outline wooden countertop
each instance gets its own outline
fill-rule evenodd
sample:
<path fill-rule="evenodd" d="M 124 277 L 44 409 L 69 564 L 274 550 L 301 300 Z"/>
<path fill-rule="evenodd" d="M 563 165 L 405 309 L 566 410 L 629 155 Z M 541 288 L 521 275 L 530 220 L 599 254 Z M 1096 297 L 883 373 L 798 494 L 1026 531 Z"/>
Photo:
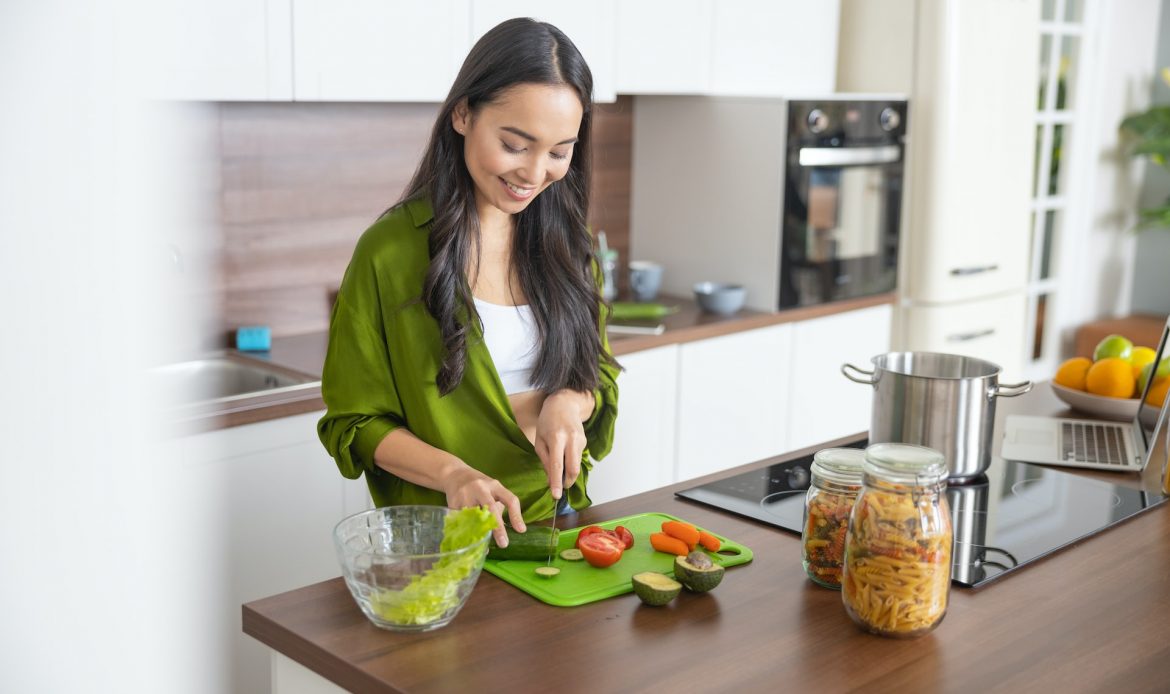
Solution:
<path fill-rule="evenodd" d="M 937 630 L 917 640 L 891 640 L 862 633 L 844 614 L 840 593 L 819 588 L 804 577 L 797 535 L 673 497 L 674 491 L 806 453 L 801 451 L 584 510 L 564 525 L 571 527 L 640 512 L 662 511 L 708 526 L 754 549 L 755 561 L 729 570 L 718 590 L 705 595 L 684 594 L 666 608 L 645 607 L 632 593 L 575 608 L 550 607 L 485 572 L 461 613 L 446 627 L 426 634 L 400 635 L 374 628 L 359 611 L 340 578 L 243 605 L 243 630 L 248 634 L 342 687 L 365 692 L 553 689 L 557 691 L 686 691 L 783 690 L 840 691 L 874 686 L 883 691 L 977 691 L 988 690 L 1165 691 L 1170 677 L 1170 508 L 1168 503 L 1018 570 L 977 591 L 953 586 L 948 614 Z M 1008 412 L 1054 413 L 1067 412 L 1046 385 L 1027 395 L 999 401 L 998 421 Z M 1114 482 L 1141 483 L 1137 476 L 1098 473 Z M 1147 472 L 1146 482 L 1158 478 L 1155 470 Z"/>
<path fill-rule="evenodd" d="M 611 350 L 618 356 L 664 345 L 684 343 L 779 324 L 798 321 L 892 303 L 895 294 L 890 293 L 880 295 L 773 313 L 744 310 L 727 317 L 703 312 L 693 300 L 674 297 L 661 297 L 660 302 L 679 307 L 679 311 L 663 319 L 666 329 L 662 335 L 610 335 Z M 197 419 L 186 422 L 184 432 L 219 429 L 325 409 L 319 387 L 300 392 L 294 397 L 268 398 L 262 392 L 253 398 L 218 408 L 209 408 Z M 328 332 L 322 331 L 303 335 L 273 338 L 271 351 L 262 353 L 246 353 L 246 357 L 267 362 L 276 366 L 320 378 L 328 345 Z"/>

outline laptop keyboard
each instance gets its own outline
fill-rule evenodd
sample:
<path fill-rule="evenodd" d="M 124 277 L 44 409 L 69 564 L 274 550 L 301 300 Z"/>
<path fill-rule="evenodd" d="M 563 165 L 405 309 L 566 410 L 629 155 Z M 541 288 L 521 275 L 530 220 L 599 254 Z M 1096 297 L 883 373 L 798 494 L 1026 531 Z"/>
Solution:
<path fill-rule="evenodd" d="M 1064 460 L 1115 465 L 1126 465 L 1129 461 L 1125 458 L 1124 429 L 1118 425 L 1086 424 L 1078 422 L 1063 422 L 1061 429 L 1061 438 L 1062 456 Z"/>

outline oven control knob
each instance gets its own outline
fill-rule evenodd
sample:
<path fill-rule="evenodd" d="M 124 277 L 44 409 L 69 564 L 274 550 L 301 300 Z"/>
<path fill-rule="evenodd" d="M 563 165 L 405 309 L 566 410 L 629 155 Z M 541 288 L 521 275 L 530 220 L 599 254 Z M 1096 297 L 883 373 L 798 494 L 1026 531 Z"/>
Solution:
<path fill-rule="evenodd" d="M 879 119 L 880 125 L 884 131 L 889 132 L 898 128 L 901 123 L 901 117 L 898 111 L 890 107 L 886 107 L 880 112 Z"/>
<path fill-rule="evenodd" d="M 822 133 L 828 128 L 830 121 L 828 115 L 819 109 L 814 109 L 808 114 L 807 123 L 810 131 L 816 134 Z"/>
<path fill-rule="evenodd" d="M 788 473 L 787 480 L 789 488 L 797 490 L 807 488 L 809 484 L 809 471 L 804 467 L 797 465 L 792 468 Z"/>

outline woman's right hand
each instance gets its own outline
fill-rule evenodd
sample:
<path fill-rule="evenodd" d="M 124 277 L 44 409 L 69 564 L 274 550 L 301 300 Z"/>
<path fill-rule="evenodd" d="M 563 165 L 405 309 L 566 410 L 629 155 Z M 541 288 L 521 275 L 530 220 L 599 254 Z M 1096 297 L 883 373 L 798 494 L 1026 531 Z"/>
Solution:
<path fill-rule="evenodd" d="M 513 528 L 520 532 L 525 532 L 526 528 L 522 516 L 519 498 L 499 482 L 461 462 L 443 478 L 442 491 L 446 494 L 448 507 L 457 509 L 475 506 L 486 506 L 496 518 L 496 528 L 492 531 L 496 544 L 501 547 L 506 547 L 508 542 L 503 519 L 503 513 L 506 509 Z"/>

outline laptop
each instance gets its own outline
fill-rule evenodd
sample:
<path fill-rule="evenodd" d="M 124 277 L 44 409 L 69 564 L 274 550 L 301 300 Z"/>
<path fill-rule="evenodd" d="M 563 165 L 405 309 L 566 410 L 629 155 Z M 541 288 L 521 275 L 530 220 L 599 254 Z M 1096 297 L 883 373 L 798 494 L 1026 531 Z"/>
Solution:
<path fill-rule="evenodd" d="M 1015 415 L 1006 416 L 1001 455 L 1003 459 L 1080 468 L 1137 472 L 1142 471 L 1158 447 L 1154 444 L 1164 427 L 1170 437 L 1170 426 L 1166 425 L 1170 402 L 1167 397 L 1157 416 L 1152 432 L 1147 432 L 1141 421 L 1142 405 L 1138 407 L 1132 422 L 1124 422 Z M 1168 317 L 1156 351 L 1154 372 L 1148 380 L 1139 400 L 1143 404 L 1155 380 L 1157 366 L 1163 357 L 1170 334 L 1170 317 Z"/>

